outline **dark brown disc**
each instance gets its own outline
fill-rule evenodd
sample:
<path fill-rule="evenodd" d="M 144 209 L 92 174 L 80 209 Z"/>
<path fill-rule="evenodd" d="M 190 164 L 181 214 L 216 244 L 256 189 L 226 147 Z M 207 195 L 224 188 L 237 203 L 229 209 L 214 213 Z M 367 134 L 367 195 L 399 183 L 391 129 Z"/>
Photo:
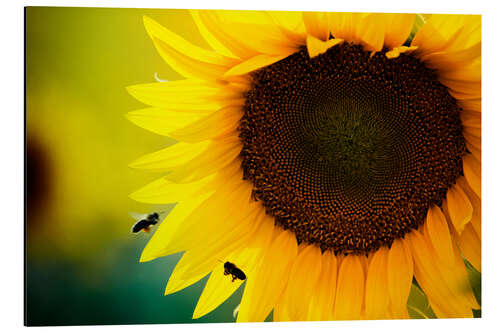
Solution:
<path fill-rule="evenodd" d="M 423 223 L 428 209 L 433 204 L 440 205 L 448 189 L 462 172 L 462 158 L 465 152 L 465 145 L 457 103 L 437 78 L 436 74 L 415 57 L 404 54 L 394 59 L 387 59 L 382 51 L 373 55 L 356 45 L 345 43 L 329 49 L 326 53 L 310 59 L 305 49 L 279 62 L 254 72 L 252 88 L 248 92 L 240 127 L 240 138 L 243 144 L 241 153 L 244 178 L 253 182 L 253 196 L 262 203 L 268 213 L 274 217 L 277 224 L 294 232 L 298 241 L 316 244 L 323 250 L 329 249 L 339 253 L 369 253 L 400 238 Z"/>

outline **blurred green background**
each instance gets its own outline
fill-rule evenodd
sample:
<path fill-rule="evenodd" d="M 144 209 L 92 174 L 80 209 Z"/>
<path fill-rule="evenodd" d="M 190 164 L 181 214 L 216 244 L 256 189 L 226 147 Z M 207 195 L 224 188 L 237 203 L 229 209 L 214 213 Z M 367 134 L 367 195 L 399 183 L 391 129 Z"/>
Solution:
<path fill-rule="evenodd" d="M 168 139 L 148 132 L 127 121 L 123 114 L 145 106 L 130 97 L 124 88 L 129 85 L 154 81 L 154 72 L 161 78 L 176 79 L 181 78 L 167 66 L 156 52 L 143 26 L 142 17 L 147 15 L 196 44 L 208 47 L 197 30 L 188 12 L 183 10 L 37 7 L 27 7 L 26 12 L 26 169 L 27 173 L 26 286 L 26 325 L 56 325 L 221 322 L 233 321 L 232 312 L 241 297 L 241 289 L 214 312 L 198 320 L 192 320 L 191 316 L 206 279 L 173 295 L 163 296 L 165 285 L 180 254 L 141 264 L 137 260 L 150 235 L 131 235 L 130 228 L 134 222 L 128 212 L 150 212 L 154 207 L 135 202 L 128 198 L 129 193 L 155 179 L 158 175 L 128 168 L 128 163 L 140 156 L 162 148 L 168 143 Z"/>

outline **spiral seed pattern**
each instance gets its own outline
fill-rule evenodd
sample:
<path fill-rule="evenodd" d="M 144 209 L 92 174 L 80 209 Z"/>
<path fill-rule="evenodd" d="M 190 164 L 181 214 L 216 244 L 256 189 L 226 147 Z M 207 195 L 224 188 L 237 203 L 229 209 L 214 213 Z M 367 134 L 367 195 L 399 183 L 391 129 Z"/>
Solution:
<path fill-rule="evenodd" d="M 415 57 L 403 54 L 394 59 L 387 59 L 382 51 L 373 55 L 356 45 L 345 43 L 334 47 L 311 60 L 304 49 L 279 62 L 254 72 L 252 87 L 247 94 L 243 117 L 239 129 L 243 147 L 240 154 L 245 178 L 253 182 L 253 198 L 259 200 L 278 225 L 295 233 L 298 241 L 318 245 L 321 249 L 346 254 L 366 254 L 403 236 L 423 223 L 428 209 L 433 204 L 440 205 L 448 189 L 462 172 L 462 158 L 466 151 L 459 114 L 460 110 L 455 100 L 438 80 L 436 74 Z"/>

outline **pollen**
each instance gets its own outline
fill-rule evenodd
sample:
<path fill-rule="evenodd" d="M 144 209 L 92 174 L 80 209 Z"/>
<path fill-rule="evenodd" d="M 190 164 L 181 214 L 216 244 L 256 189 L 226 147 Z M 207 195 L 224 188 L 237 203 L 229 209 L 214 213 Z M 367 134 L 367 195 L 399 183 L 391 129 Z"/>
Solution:
<path fill-rule="evenodd" d="M 331 48 L 325 53 L 310 59 L 305 48 L 277 63 L 253 72 L 251 89 L 247 93 L 243 116 L 240 122 L 239 135 L 243 147 L 240 153 L 244 178 L 252 182 L 254 198 L 262 203 L 269 215 L 273 216 L 277 225 L 294 232 L 298 241 L 317 245 L 322 249 L 344 254 L 366 254 L 392 242 L 423 224 L 428 208 L 432 205 L 441 205 L 448 189 L 462 173 L 462 159 L 466 151 L 460 118 L 460 110 L 455 100 L 438 80 L 435 72 L 411 55 L 404 54 L 389 60 L 383 51 L 372 55 L 357 45 L 345 43 Z"/>

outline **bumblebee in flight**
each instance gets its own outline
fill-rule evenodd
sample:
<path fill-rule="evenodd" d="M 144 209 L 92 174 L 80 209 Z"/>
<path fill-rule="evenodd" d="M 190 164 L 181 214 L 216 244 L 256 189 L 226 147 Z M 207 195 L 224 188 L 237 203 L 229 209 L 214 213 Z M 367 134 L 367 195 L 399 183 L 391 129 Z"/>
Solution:
<path fill-rule="evenodd" d="M 160 214 L 162 214 L 163 213 L 154 212 L 146 215 L 136 216 L 132 216 L 139 220 L 133 225 L 133 226 L 131 230 L 133 233 L 137 233 L 141 231 L 148 232 L 150 232 L 151 228 L 151 226 L 155 225 L 159 222 Z"/>

